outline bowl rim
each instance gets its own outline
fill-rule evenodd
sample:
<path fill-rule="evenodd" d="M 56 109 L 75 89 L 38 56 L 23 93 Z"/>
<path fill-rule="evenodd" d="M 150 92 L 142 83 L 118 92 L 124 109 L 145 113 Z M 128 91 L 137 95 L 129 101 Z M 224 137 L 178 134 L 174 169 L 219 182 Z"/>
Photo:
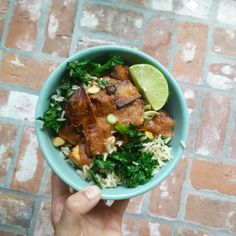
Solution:
<path fill-rule="evenodd" d="M 123 46 L 113 45 L 102 45 L 89 48 L 82 50 L 69 57 L 57 66 L 55 70 L 49 75 L 42 88 L 39 95 L 36 107 L 35 118 L 35 127 L 37 139 L 41 150 L 45 159 L 52 170 L 62 180 L 67 184 L 78 191 L 83 190 L 83 188 L 75 184 L 72 180 L 68 178 L 58 169 L 50 155 L 47 151 L 42 141 L 42 132 L 41 128 L 42 124 L 37 118 L 41 115 L 41 105 L 45 99 L 45 95 L 47 88 L 51 86 L 52 82 L 52 79 L 57 72 L 63 66 L 68 62 L 77 59 L 77 57 L 85 57 L 87 53 L 90 55 L 94 53 L 102 52 L 105 53 L 112 50 L 115 50 L 140 56 L 150 64 L 150 63 L 164 72 L 168 78 L 168 84 L 170 81 L 179 97 L 180 101 L 183 111 L 183 130 L 181 135 L 183 139 L 180 141 L 186 142 L 188 133 L 189 122 L 189 118 L 187 110 L 187 105 L 180 87 L 169 71 L 158 61 L 140 50 Z M 148 182 L 141 187 L 137 188 L 130 188 L 133 190 L 126 194 L 108 194 L 103 192 L 103 189 L 101 189 L 101 198 L 105 200 L 118 200 L 131 198 L 144 193 L 152 189 L 161 183 L 165 179 L 169 176 L 171 172 L 175 169 L 180 160 L 184 150 L 183 148 L 171 161 L 170 166 L 165 172 L 160 175 L 156 181 Z"/>

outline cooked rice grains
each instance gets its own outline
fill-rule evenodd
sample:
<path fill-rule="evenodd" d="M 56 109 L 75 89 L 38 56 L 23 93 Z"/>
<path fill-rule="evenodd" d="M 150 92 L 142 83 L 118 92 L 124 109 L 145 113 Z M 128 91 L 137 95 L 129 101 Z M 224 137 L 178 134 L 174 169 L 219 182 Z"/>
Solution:
<path fill-rule="evenodd" d="M 161 168 L 166 165 L 166 163 L 172 159 L 170 143 L 171 139 L 169 138 L 165 138 L 162 136 L 158 136 L 153 140 L 149 142 L 144 143 L 143 145 L 142 152 L 146 152 L 153 153 L 153 157 L 152 158 L 157 161 L 157 165 L 152 174 L 154 176 L 160 169 Z M 117 186 L 122 184 L 119 178 L 114 172 L 109 172 L 111 173 L 107 173 L 106 178 L 103 177 L 97 174 L 96 173 L 96 177 L 100 184 L 102 188 L 113 188 Z M 89 174 L 89 170 L 92 166 L 92 164 L 89 166 L 85 165 L 82 170 L 77 170 L 78 174 L 79 174 L 86 180 L 91 181 L 91 178 Z M 104 159 L 106 159 L 108 154 L 104 154 Z"/>

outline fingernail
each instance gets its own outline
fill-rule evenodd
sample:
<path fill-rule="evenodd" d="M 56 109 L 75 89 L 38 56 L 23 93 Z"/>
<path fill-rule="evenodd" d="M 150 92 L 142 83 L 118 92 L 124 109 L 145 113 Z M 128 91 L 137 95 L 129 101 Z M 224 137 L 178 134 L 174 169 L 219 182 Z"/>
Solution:
<path fill-rule="evenodd" d="M 84 190 L 85 195 L 91 200 L 98 199 L 96 198 L 100 197 L 100 189 L 95 185 L 91 186 L 90 186 Z"/>

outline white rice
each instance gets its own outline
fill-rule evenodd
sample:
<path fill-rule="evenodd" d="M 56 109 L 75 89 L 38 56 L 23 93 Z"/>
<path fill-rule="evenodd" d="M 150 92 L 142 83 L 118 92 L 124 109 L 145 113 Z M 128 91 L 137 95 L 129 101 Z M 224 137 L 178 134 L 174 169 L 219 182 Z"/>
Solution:
<path fill-rule="evenodd" d="M 165 161 L 169 161 L 173 158 L 171 154 L 171 149 L 172 148 L 167 145 L 170 141 L 172 139 L 168 138 L 164 139 L 160 136 L 150 142 L 142 144 L 144 146 L 142 150 L 144 152 L 150 152 L 154 154 L 153 157 L 154 160 L 157 160 L 158 163 L 152 174 L 155 175 L 160 169 L 161 168 L 166 165 Z M 122 183 L 121 182 L 118 176 L 113 172 L 109 173 L 108 173 L 106 178 L 101 177 L 100 175 L 96 174 L 96 177 L 100 184 L 101 184 L 102 188 L 112 188 L 117 186 Z M 85 165 L 82 170 L 77 170 L 78 173 L 86 180 L 91 180 L 88 171 L 89 170 L 91 166 L 89 166 Z M 106 152 L 103 157 L 104 162 L 107 159 L 108 155 Z M 134 165 L 138 165 L 138 163 L 134 162 L 133 163 Z"/>

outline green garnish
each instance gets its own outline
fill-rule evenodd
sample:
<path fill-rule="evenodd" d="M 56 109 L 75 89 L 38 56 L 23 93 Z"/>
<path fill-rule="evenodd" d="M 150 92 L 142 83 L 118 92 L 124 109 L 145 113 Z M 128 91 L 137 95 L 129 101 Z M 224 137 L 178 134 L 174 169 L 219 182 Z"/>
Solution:
<path fill-rule="evenodd" d="M 146 141 L 142 139 L 145 137 L 143 133 L 139 132 L 135 125 L 131 124 L 127 127 L 124 124 L 120 123 L 116 125 L 116 129 L 123 135 L 128 139 L 126 144 L 124 144 L 115 151 L 107 156 L 106 160 L 103 160 L 103 156 L 99 155 L 94 158 L 91 168 L 90 167 L 91 172 L 89 172 L 91 179 L 94 181 L 95 185 L 97 181 L 91 173 L 95 173 L 106 178 L 107 174 L 114 172 L 124 184 L 128 187 L 135 187 L 139 185 L 144 184 L 149 181 L 152 177 L 153 172 L 158 163 L 157 164 L 157 160 L 153 160 L 153 153 L 146 152 L 142 152 L 143 144 Z"/>
<path fill-rule="evenodd" d="M 39 117 L 38 120 L 42 120 L 44 122 L 43 127 L 45 129 L 50 129 L 57 133 L 58 133 L 60 129 L 65 122 L 63 118 L 61 120 L 61 116 L 63 109 L 64 111 L 65 104 L 69 97 L 73 95 L 76 89 L 73 89 L 73 86 L 80 86 L 84 84 L 87 85 L 90 81 L 94 80 L 97 84 L 101 86 L 105 86 L 109 84 L 109 82 L 105 80 L 96 78 L 101 76 L 114 66 L 118 64 L 125 64 L 122 58 L 118 56 L 114 56 L 103 65 L 87 60 L 81 61 L 75 60 L 77 61 L 72 61 L 67 63 L 66 71 L 65 75 L 56 91 L 49 97 L 50 101 L 48 110 L 44 113 L 43 117 Z M 53 96 L 57 96 L 61 98 L 64 98 L 63 101 L 58 101 L 52 98 Z"/>

